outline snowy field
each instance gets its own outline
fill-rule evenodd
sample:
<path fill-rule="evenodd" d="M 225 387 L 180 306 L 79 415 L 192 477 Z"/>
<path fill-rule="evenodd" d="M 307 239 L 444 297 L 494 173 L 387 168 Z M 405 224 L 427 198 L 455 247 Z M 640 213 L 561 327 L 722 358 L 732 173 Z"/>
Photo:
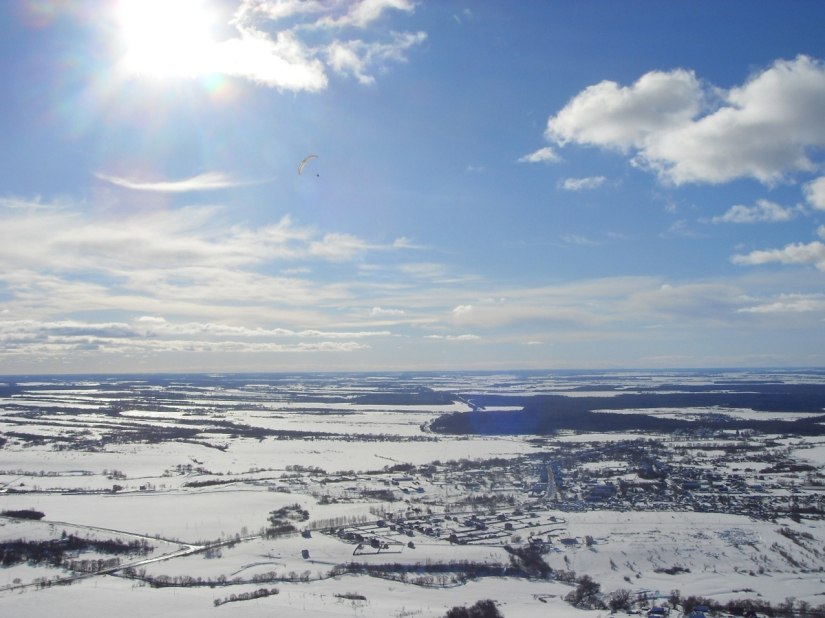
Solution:
<path fill-rule="evenodd" d="M 598 432 L 559 431 L 552 435 L 445 435 L 427 429 L 443 413 L 520 411 L 514 402 L 535 396 L 608 397 L 640 392 L 673 393 L 682 387 L 726 390 L 734 381 L 778 380 L 775 374 L 618 374 L 575 375 L 459 374 L 394 377 L 242 377 L 114 378 L 0 380 L 0 510 L 17 517 L 0 517 L 0 544 L 23 540 L 31 547 L 57 546 L 69 535 L 99 544 L 49 558 L 10 558 L 0 569 L 0 615 L 36 616 L 141 613 L 162 616 L 385 616 L 438 618 L 451 607 L 494 598 L 505 617 L 608 615 L 609 609 L 579 609 L 564 601 L 585 574 L 600 584 L 603 603 L 618 589 L 630 590 L 637 609 L 664 602 L 673 590 L 723 603 L 736 598 L 781 604 L 788 596 L 815 606 L 825 602 L 825 527 L 822 516 L 825 436 L 703 431 L 665 435 L 642 431 Z M 664 418 L 705 418 L 817 420 L 816 410 L 773 411 L 708 406 L 688 409 L 666 407 L 619 410 L 618 414 L 649 414 Z M 512 571 L 512 550 L 535 548 L 554 576 Z M 152 547 L 141 553 L 108 553 L 103 541 L 141 542 Z M 822 386 L 820 374 L 781 374 L 783 383 Z M 225 601 L 263 588 L 280 591 L 265 597 Z M 458 563 L 489 570 L 467 578 Z"/>

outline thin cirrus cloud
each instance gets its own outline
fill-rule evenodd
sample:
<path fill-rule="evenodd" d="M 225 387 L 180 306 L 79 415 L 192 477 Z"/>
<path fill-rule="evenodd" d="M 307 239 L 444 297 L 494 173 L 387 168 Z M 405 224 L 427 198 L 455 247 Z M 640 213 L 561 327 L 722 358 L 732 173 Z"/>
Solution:
<path fill-rule="evenodd" d="M 179 193 L 215 190 L 247 185 L 254 183 L 234 180 L 224 174 L 217 172 L 209 172 L 187 179 L 175 181 L 142 182 L 99 173 L 95 175 L 98 179 L 132 190 L 167 193 Z"/>
<path fill-rule="evenodd" d="M 188 78 L 211 74 L 222 74 L 244 78 L 259 84 L 283 90 L 318 92 L 326 88 L 329 80 L 327 70 L 355 76 L 361 83 L 371 84 L 374 80 L 371 71 L 383 69 L 388 61 L 402 62 L 406 60 L 405 51 L 426 40 L 426 33 L 390 33 L 388 41 L 348 37 L 336 38 L 328 45 L 308 44 L 305 40 L 308 31 L 323 29 L 349 34 L 350 29 L 357 28 L 367 35 L 366 28 L 393 10 L 408 13 L 414 10 L 415 3 L 407 0 L 357 0 L 345 3 L 337 1 L 243 0 L 229 24 L 236 29 L 236 35 L 218 42 L 209 35 L 214 18 L 203 0 L 181 0 L 173 4 L 162 0 L 123 0 L 119 6 L 120 25 L 127 49 L 122 65 L 132 72 Z M 302 18 L 290 25 L 283 22 L 298 16 Z"/>
<path fill-rule="evenodd" d="M 428 339 L 434 339 L 452 341 L 463 341 L 478 340 L 482 338 L 478 335 L 470 334 L 463 334 L 455 336 L 447 335 L 427 335 L 423 338 Z"/>
<path fill-rule="evenodd" d="M 783 180 L 791 173 L 815 171 L 816 165 L 808 156 L 809 151 L 825 147 L 825 68 L 821 61 L 802 55 L 792 60 L 778 60 L 740 86 L 725 90 L 701 82 L 692 71 L 679 69 L 668 72 L 654 71 L 647 73 L 630 86 L 604 81 L 589 87 L 575 96 L 555 115 L 548 120 L 545 138 L 561 147 L 570 144 L 599 147 L 630 154 L 634 164 L 657 173 L 661 180 L 678 185 L 689 183 L 724 183 L 737 178 L 752 177 L 765 184 L 772 184 Z"/>
<path fill-rule="evenodd" d="M 741 205 L 734 205 L 723 215 L 713 217 L 711 221 L 716 224 L 721 223 L 745 223 L 770 222 L 785 222 L 794 219 L 801 211 L 800 207 L 792 208 L 785 208 L 778 204 L 763 199 L 757 201 L 757 205 L 752 207 Z"/>
<path fill-rule="evenodd" d="M 312 330 L 304 330 L 298 331 L 281 328 L 270 329 L 256 328 L 209 323 L 191 323 L 175 324 L 167 322 L 164 318 L 153 316 L 142 316 L 136 319 L 136 329 L 143 334 L 156 333 L 182 335 L 206 335 L 248 337 L 265 337 L 328 338 L 332 339 L 376 337 L 391 336 L 391 331 L 365 331 L 343 332 Z"/>
<path fill-rule="evenodd" d="M 785 313 L 790 312 L 794 313 L 807 312 L 825 311 L 825 296 L 821 295 L 809 295 L 791 294 L 782 296 L 774 302 L 748 307 L 738 309 L 737 311 L 741 313 Z"/>

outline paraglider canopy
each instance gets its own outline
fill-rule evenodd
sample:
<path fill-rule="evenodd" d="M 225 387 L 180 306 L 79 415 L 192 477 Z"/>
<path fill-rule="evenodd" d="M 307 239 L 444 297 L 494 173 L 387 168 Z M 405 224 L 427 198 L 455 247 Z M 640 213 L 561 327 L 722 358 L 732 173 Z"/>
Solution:
<path fill-rule="evenodd" d="M 308 161 L 314 158 L 318 158 L 317 155 L 310 155 L 304 159 L 300 164 L 298 169 L 299 173 L 299 175 L 302 175 L 302 171 L 304 167 Z"/>

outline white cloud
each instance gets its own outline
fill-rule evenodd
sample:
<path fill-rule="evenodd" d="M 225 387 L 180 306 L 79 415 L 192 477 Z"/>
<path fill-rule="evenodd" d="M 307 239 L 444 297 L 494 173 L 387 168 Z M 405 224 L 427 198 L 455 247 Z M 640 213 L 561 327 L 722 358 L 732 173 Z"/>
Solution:
<path fill-rule="evenodd" d="M 602 176 L 596 177 L 578 178 L 569 178 L 559 182 L 559 187 L 571 191 L 578 191 L 588 189 L 595 189 L 602 185 L 606 180 L 606 178 Z"/>
<path fill-rule="evenodd" d="M 800 312 L 825 311 L 825 297 L 822 295 L 801 295 L 795 294 L 783 295 L 776 302 L 738 309 L 737 312 L 750 313 L 775 313 Z"/>
<path fill-rule="evenodd" d="M 213 324 L 172 324 L 159 317 L 143 316 L 133 325 L 118 322 L 88 323 L 73 320 L 53 321 L 20 320 L 14 321 L 0 321 L 0 357 L 16 356 L 59 355 L 66 357 L 81 354 L 132 354 L 154 352 L 233 352 L 252 353 L 275 352 L 349 352 L 368 347 L 366 344 L 354 341 L 328 341 L 288 343 L 237 341 L 238 337 L 243 338 L 256 337 L 260 339 L 288 337 L 305 338 L 356 339 L 368 336 L 388 336 L 389 332 L 368 332 L 340 333 L 316 331 L 295 332 L 284 329 L 252 329 Z M 190 335 L 195 339 L 179 339 Z"/>
<path fill-rule="evenodd" d="M 247 319 L 288 319 L 298 323 L 319 319 L 326 303 L 338 303 L 352 295 L 353 283 L 337 280 L 326 283 L 271 273 L 278 261 L 321 260 L 336 262 L 356 258 L 370 251 L 400 251 L 391 245 L 374 245 L 349 234 L 331 233 L 322 236 L 312 228 L 300 226 L 285 216 L 279 222 L 254 228 L 243 225 L 226 225 L 221 219 L 222 209 L 213 207 L 192 207 L 176 210 L 153 210 L 124 216 L 120 213 L 100 211 L 93 214 L 62 208 L 0 208 L 0 286 L 7 299 L 41 311 L 54 310 L 62 314 L 103 310 L 122 310 L 152 317 L 165 314 Z"/>
<path fill-rule="evenodd" d="M 807 244 L 797 243 L 791 243 L 782 249 L 762 250 L 754 251 L 746 255 L 735 255 L 731 258 L 733 263 L 741 265 L 758 265 L 775 262 L 786 264 L 813 264 L 820 270 L 825 271 L 825 245 L 817 240 Z"/>
<path fill-rule="evenodd" d="M 518 162 L 524 163 L 549 162 L 553 163 L 562 161 L 561 157 L 550 147 L 545 147 L 518 159 Z"/>
<path fill-rule="evenodd" d="M 458 305 L 451 311 L 457 316 L 459 316 L 471 312 L 473 309 L 473 305 Z"/>
<path fill-rule="evenodd" d="M 825 210 L 825 176 L 821 176 L 815 180 L 808 183 L 803 188 L 806 198 L 806 199 L 811 206 L 819 210 Z"/>
<path fill-rule="evenodd" d="M 239 77 L 282 90 L 315 92 L 326 88 L 328 80 L 324 58 L 332 70 L 354 74 L 362 83 L 370 83 L 375 79 L 365 71 L 370 67 L 382 69 L 385 61 L 404 61 L 404 50 L 426 39 L 425 33 L 392 33 L 390 43 L 357 39 L 335 40 L 332 44 L 309 45 L 303 40 L 308 31 L 321 28 L 343 30 L 353 27 L 363 29 L 380 18 L 390 9 L 412 13 L 415 3 L 408 0 L 365 0 L 346 2 L 339 0 L 244 0 L 231 21 L 238 35 L 222 41 L 215 41 L 210 34 L 214 16 L 202 0 L 123 0 L 119 6 L 120 25 L 127 49 L 123 64 L 128 70 L 139 73 L 179 77 L 193 77 L 217 73 Z M 295 24 L 282 24 L 284 20 L 299 15 L 304 17 Z"/>
<path fill-rule="evenodd" d="M 312 51 L 290 31 L 278 32 L 274 40 L 267 34 L 251 28 L 240 28 L 240 37 L 223 42 L 216 47 L 212 62 L 198 73 L 223 73 L 228 75 L 242 77 L 271 87 L 296 91 L 304 90 L 312 92 L 322 90 L 327 86 L 328 81 L 322 61 L 311 57 Z"/>
<path fill-rule="evenodd" d="M 654 71 L 643 76 L 631 87 L 620 87 L 615 82 L 605 81 L 587 88 L 573 99 L 555 116 L 549 119 L 546 134 L 548 139 L 562 145 L 572 142 L 589 145 L 595 145 L 627 151 L 633 148 L 644 148 L 649 137 L 662 131 L 690 122 L 703 106 L 703 94 L 698 81 L 692 72 L 677 70 L 669 73 Z"/>
<path fill-rule="evenodd" d="M 478 340 L 482 338 L 476 335 L 470 334 L 464 334 L 456 336 L 449 335 L 445 336 L 441 335 L 427 335 L 423 338 L 430 339 L 437 339 L 451 341 L 459 341 Z"/>
<path fill-rule="evenodd" d="M 322 62 L 312 57 L 314 53 L 288 29 L 277 32 L 274 37 L 236 18 L 234 23 L 240 35 L 218 43 L 210 37 L 211 15 L 202 0 L 180 0 L 174 3 L 161 0 L 123 0 L 118 6 L 121 28 L 127 47 L 123 63 L 128 70 L 138 73 L 177 77 L 193 77 L 215 73 L 242 77 L 280 89 L 317 91 L 326 87 L 327 81 Z"/>
<path fill-rule="evenodd" d="M 355 255 L 367 250 L 371 247 L 362 240 L 349 234 L 335 233 L 327 233 L 321 241 L 311 241 L 309 248 L 309 253 L 315 256 L 322 257 L 331 261 L 342 261 L 350 259 Z"/>
<path fill-rule="evenodd" d="M 763 199 L 757 201 L 757 205 L 752 207 L 741 205 L 732 206 L 724 215 L 712 217 L 712 223 L 745 223 L 768 222 L 783 222 L 791 220 L 796 217 L 800 210 L 799 208 L 784 208 L 780 205 Z"/>
<path fill-rule="evenodd" d="M 376 306 L 371 310 L 370 315 L 373 316 L 396 316 L 405 314 L 405 310 L 391 309 L 385 309 L 381 307 Z"/>
<path fill-rule="evenodd" d="M 197 335 L 204 335 L 220 337 L 267 338 L 302 338 L 359 339 L 367 337 L 382 337 L 391 335 L 391 331 L 372 331 L 334 332 L 315 330 L 298 331 L 280 328 L 268 329 L 209 323 L 171 323 L 161 317 L 149 316 L 141 316 L 132 324 L 118 322 L 92 323 L 70 320 L 43 322 L 32 320 L 24 320 L 0 322 L 0 331 L 5 334 L 14 333 L 56 333 L 65 336 L 84 336 L 93 335 L 112 338 L 156 338 L 166 335 L 182 336 Z"/>
<path fill-rule="evenodd" d="M 129 189 L 141 191 L 177 193 L 220 189 L 248 184 L 241 182 L 234 181 L 222 173 L 210 172 L 187 179 L 179 181 L 140 182 L 102 174 L 95 174 L 98 178 Z"/>
<path fill-rule="evenodd" d="M 195 322 L 175 324 L 169 323 L 164 319 L 145 316 L 136 320 L 138 324 L 135 331 L 145 336 L 152 335 L 174 335 L 178 336 L 189 335 L 207 335 L 221 337 L 242 337 L 247 338 L 254 337 L 265 338 L 280 337 L 341 339 L 346 338 L 359 339 L 367 337 L 382 337 L 391 335 L 391 331 L 364 331 L 346 332 L 324 331 L 311 329 L 298 331 L 281 328 L 268 329 L 210 323 L 199 323 Z"/>
<path fill-rule="evenodd" d="M 0 264 L 32 265 L 40 264 L 58 271 L 81 269 L 116 272 L 121 269 L 189 267 L 199 269 L 214 268 L 229 268 L 263 263 L 276 259 L 303 259 L 317 257 L 333 261 L 340 261 L 370 250 L 385 250 L 393 247 L 372 245 L 352 235 L 341 233 L 328 233 L 318 240 L 315 229 L 297 226 L 288 215 L 278 222 L 253 229 L 238 225 L 231 227 L 215 225 L 214 221 L 221 209 L 213 207 L 188 207 L 179 210 L 153 211 L 122 218 L 91 217 L 66 209 L 32 213 L 0 212 Z"/>
<path fill-rule="evenodd" d="M 825 240 L 825 225 L 820 225 L 817 229 L 817 235 L 821 238 Z"/>
<path fill-rule="evenodd" d="M 382 16 L 387 9 L 394 9 L 410 13 L 414 10 L 416 2 L 409 0 L 357 0 L 353 2 L 343 2 L 324 3 L 328 7 L 334 9 L 341 6 L 347 7 L 347 12 L 341 16 L 327 15 L 312 25 L 312 27 L 333 28 L 341 28 L 349 26 L 364 28 Z"/>
<path fill-rule="evenodd" d="M 420 245 L 415 244 L 409 239 L 405 237 L 399 237 L 394 241 L 392 246 L 395 248 L 412 249 L 426 249 L 427 247 Z"/>
<path fill-rule="evenodd" d="M 395 34 L 392 43 L 366 43 L 361 40 L 340 41 L 335 39 L 326 49 L 329 67 L 341 74 L 350 74 L 354 76 L 363 84 L 371 84 L 375 82 L 374 77 L 367 73 L 368 69 L 387 60 L 407 61 L 403 52 L 412 46 L 422 43 L 426 38 L 426 33 L 420 32 L 415 34 L 411 33 Z"/>
<path fill-rule="evenodd" d="M 825 70 L 821 62 L 804 55 L 790 61 L 778 60 L 769 68 L 755 75 L 743 85 L 726 91 L 701 84 L 693 73 L 681 69 L 668 72 L 653 71 L 644 75 L 632 86 L 624 87 L 607 80 L 584 90 L 548 121 L 546 138 L 560 145 L 575 143 L 635 153 L 634 163 L 656 171 L 662 179 L 679 185 L 690 182 L 723 183 L 739 177 L 752 177 L 764 183 L 774 183 L 785 178 L 788 173 L 814 170 L 816 166 L 808 156 L 808 150 L 825 147 Z"/>

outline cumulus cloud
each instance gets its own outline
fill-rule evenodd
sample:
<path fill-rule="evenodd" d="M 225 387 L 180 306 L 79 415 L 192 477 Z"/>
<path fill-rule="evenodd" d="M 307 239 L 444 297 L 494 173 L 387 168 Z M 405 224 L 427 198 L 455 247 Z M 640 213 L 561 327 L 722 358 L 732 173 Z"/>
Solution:
<path fill-rule="evenodd" d="M 602 185 L 606 180 L 606 178 L 602 176 L 596 177 L 578 178 L 569 178 L 559 182 L 559 187 L 570 191 L 578 191 L 588 189 L 595 189 Z"/>
<path fill-rule="evenodd" d="M 549 119 L 545 137 L 563 146 L 568 143 L 595 145 L 627 151 L 633 148 L 644 148 L 649 136 L 689 122 L 703 107 L 703 95 L 700 84 L 692 72 L 677 70 L 669 73 L 654 71 L 642 76 L 633 86 L 621 87 L 613 81 L 604 81 L 588 88 L 574 98 L 555 116 Z"/>
<path fill-rule="evenodd" d="M 789 221 L 796 217 L 800 212 L 800 208 L 785 208 L 775 203 L 763 199 L 757 201 L 757 205 L 752 207 L 741 205 L 733 205 L 724 215 L 712 217 L 712 223 L 745 223 L 768 222 L 782 222 Z"/>
<path fill-rule="evenodd" d="M 518 159 L 518 162 L 525 163 L 529 163 L 546 162 L 553 163 L 562 161 L 561 157 L 550 147 L 545 147 Z"/>
<path fill-rule="evenodd" d="M 806 184 L 803 189 L 808 203 L 814 208 L 820 210 L 825 210 L 825 176 L 822 176 Z"/>
<path fill-rule="evenodd" d="M 820 270 L 825 271 L 825 244 L 817 240 L 807 244 L 799 243 L 790 243 L 782 249 L 758 250 L 745 255 L 735 255 L 731 258 L 733 263 L 741 265 L 758 265 L 770 263 L 795 264 L 813 264 Z"/>
<path fill-rule="evenodd" d="M 693 72 L 679 69 L 668 72 L 656 71 L 645 74 L 634 84 L 625 87 L 608 80 L 586 88 L 549 120 L 545 135 L 548 140 L 562 146 L 572 143 L 616 150 L 633 155 L 635 164 L 655 171 L 661 179 L 678 185 L 691 182 L 721 183 L 742 177 L 751 177 L 768 184 L 782 180 L 790 173 L 817 169 L 808 152 L 825 146 L 825 69 L 820 61 L 802 55 L 793 60 L 777 60 L 771 67 L 754 75 L 744 84 L 726 91 L 700 82 Z"/>
<path fill-rule="evenodd" d="M 473 310 L 473 306 L 468 304 L 469 305 L 459 305 L 455 307 L 452 311 L 456 316 L 459 316 L 470 312 Z"/>

